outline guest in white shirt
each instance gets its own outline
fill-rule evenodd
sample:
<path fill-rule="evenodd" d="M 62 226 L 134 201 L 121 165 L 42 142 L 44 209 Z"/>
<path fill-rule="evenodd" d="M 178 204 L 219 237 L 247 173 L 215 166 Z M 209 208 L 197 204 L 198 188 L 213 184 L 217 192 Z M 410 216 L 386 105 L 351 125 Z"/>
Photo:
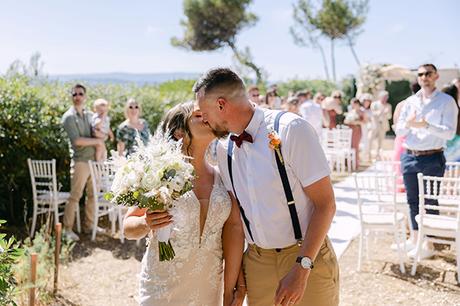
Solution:
<path fill-rule="evenodd" d="M 364 93 L 366 94 L 362 94 L 360 98 L 359 98 L 362 103 L 362 111 L 364 114 L 364 120 L 365 122 L 362 126 L 362 136 L 360 145 L 361 149 L 365 154 L 363 155 L 370 161 L 369 134 L 371 132 L 371 128 L 372 124 L 371 121 L 372 115 L 371 106 L 373 99 L 372 95 L 368 93 Z"/>
<path fill-rule="evenodd" d="M 456 130 L 458 109 L 454 99 L 450 96 L 436 89 L 436 81 L 439 77 L 436 67 L 432 64 L 423 64 L 418 69 L 418 80 L 421 90 L 407 99 L 401 111 L 396 127 L 396 135 L 406 136 L 403 146 L 407 151 L 401 155 L 401 165 L 407 196 L 407 200 L 410 207 L 411 225 L 414 230 L 414 240 L 417 236 L 418 226 L 415 217 L 419 212 L 419 206 L 417 173 L 432 176 L 444 176 L 446 158 L 443 153 L 447 141 L 453 138 Z M 422 251 L 421 258 L 428 258 L 433 255 L 432 246 L 427 244 Z M 430 205 L 438 205 L 437 201 L 425 200 Z M 415 241 L 409 241 L 408 245 L 414 249 Z M 439 214 L 439 211 L 427 210 L 427 213 Z M 409 252 L 409 256 L 414 256 L 415 249 Z"/>
<path fill-rule="evenodd" d="M 279 132 L 275 134 L 275 118 L 281 112 L 255 107 L 248 99 L 243 82 L 239 76 L 228 68 L 217 68 L 209 71 L 198 80 L 194 87 L 197 102 L 203 117 L 203 121 L 211 126 L 217 133 L 228 132 L 233 133 L 230 138 L 220 143 L 217 150 L 219 168 L 225 185 L 233 194 L 239 203 L 249 248 L 245 254 L 243 261 L 247 285 L 249 306 L 284 305 L 300 305 L 331 306 L 338 305 L 339 284 L 337 260 L 329 240 L 326 236 L 335 212 L 335 203 L 328 164 L 313 128 L 302 118 L 290 113 L 283 114 L 279 120 Z M 280 164 L 284 166 L 287 176 L 285 181 L 279 171 Z M 294 201 L 288 201 L 288 190 L 292 193 Z M 299 246 L 296 233 L 300 233 L 301 244 Z M 284 189 L 286 179 L 290 188 Z M 297 217 L 297 223 L 293 221 L 294 213 Z M 311 265 L 312 261 L 316 262 L 313 270 Z M 282 155 L 281 162 L 278 154 Z"/>
<path fill-rule="evenodd" d="M 369 145 L 370 153 L 372 150 L 373 142 L 377 141 L 377 157 L 378 157 L 386 134 L 390 129 L 389 121 L 392 117 L 392 106 L 388 103 L 389 93 L 386 91 L 381 91 L 378 96 L 378 100 L 373 102 L 370 107 L 372 113 L 371 122 L 371 130 L 368 136 Z M 368 157 L 371 158 L 371 156 Z"/>
<path fill-rule="evenodd" d="M 304 92 L 300 92 L 296 95 L 300 102 L 299 112 L 302 117 L 309 123 L 313 126 L 319 138 L 321 138 L 322 133 L 322 129 L 323 111 L 320 105 L 309 99 L 311 97 L 311 93 L 308 91 Z"/>

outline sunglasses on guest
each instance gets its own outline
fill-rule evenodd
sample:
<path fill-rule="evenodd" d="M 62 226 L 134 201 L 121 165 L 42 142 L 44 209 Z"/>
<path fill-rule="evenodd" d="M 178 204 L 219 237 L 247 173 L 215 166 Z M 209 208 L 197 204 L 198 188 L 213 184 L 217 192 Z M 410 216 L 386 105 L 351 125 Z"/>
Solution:
<path fill-rule="evenodd" d="M 417 74 L 419 78 L 420 77 L 424 77 L 422 76 L 430 77 L 433 73 L 433 71 L 429 71 L 425 72 L 422 72 Z"/>
<path fill-rule="evenodd" d="M 129 109 L 139 109 L 139 106 L 135 105 L 131 105 L 130 104 Z"/>
<path fill-rule="evenodd" d="M 82 93 L 72 93 L 72 96 L 75 97 L 78 95 L 79 96 L 83 96 L 86 94 Z"/>
<path fill-rule="evenodd" d="M 341 96 L 333 96 L 333 98 L 340 99 L 341 99 Z"/>

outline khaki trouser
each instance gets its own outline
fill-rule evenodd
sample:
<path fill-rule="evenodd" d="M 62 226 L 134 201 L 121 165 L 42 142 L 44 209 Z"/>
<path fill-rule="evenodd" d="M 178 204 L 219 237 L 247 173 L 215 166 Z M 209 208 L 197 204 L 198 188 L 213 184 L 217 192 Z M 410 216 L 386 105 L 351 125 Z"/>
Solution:
<path fill-rule="evenodd" d="M 88 162 L 81 162 L 79 161 L 74 163 L 74 164 L 70 171 L 71 175 L 71 188 L 69 201 L 66 205 L 64 213 L 64 228 L 70 230 L 73 228 L 75 217 L 75 212 L 77 208 L 86 184 L 87 197 L 85 205 L 85 228 L 89 229 L 93 227 L 94 213 L 95 203 L 94 198 L 93 187 L 91 181 L 90 170 Z"/>
<path fill-rule="evenodd" d="M 248 306 L 265 306 L 274 305 L 274 301 L 275 293 L 280 281 L 291 269 L 296 264 L 296 259 L 299 255 L 300 247 L 296 245 L 278 251 L 274 249 L 263 249 L 251 244 L 243 257 L 243 266 L 246 279 Z M 305 306 L 335 306 L 339 304 L 339 271 L 337 259 L 332 247 L 330 240 L 326 238 L 314 262 L 314 266 L 309 276 L 305 293 L 302 300 L 295 304 Z"/>

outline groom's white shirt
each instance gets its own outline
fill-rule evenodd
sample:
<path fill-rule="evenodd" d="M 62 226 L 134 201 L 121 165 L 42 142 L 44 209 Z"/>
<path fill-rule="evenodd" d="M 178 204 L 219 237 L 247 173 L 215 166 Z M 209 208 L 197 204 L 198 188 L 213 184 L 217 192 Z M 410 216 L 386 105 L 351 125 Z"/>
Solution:
<path fill-rule="evenodd" d="M 296 243 L 286 199 L 276 163 L 274 152 L 269 146 L 269 140 L 268 135 L 273 124 L 276 111 L 256 107 L 253 117 L 245 130 L 253 137 L 253 143 L 243 142 L 240 148 L 234 146 L 232 167 L 235 191 L 249 221 L 254 240 L 252 241 L 245 227 L 245 232 L 248 242 L 267 249 L 287 247 Z M 313 127 L 300 117 L 291 113 L 286 113 L 281 117 L 279 131 L 282 152 L 291 187 L 294 197 L 303 235 L 304 235 L 309 223 L 313 208 L 311 200 L 305 195 L 303 188 L 329 175 L 330 171 L 328 164 Z M 217 148 L 218 163 L 223 181 L 227 189 L 233 193 L 228 170 L 227 155 L 228 139 L 220 142 Z"/>

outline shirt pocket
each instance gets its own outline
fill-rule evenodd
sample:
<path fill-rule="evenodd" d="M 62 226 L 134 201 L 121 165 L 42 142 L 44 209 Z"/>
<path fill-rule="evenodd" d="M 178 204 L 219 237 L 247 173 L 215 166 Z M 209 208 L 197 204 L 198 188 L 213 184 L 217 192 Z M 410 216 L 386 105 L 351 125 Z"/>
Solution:
<path fill-rule="evenodd" d="M 438 124 L 442 123 L 442 112 L 439 111 L 439 110 L 432 108 L 434 109 L 430 109 L 425 115 L 425 119 L 428 123 L 433 124 Z"/>

